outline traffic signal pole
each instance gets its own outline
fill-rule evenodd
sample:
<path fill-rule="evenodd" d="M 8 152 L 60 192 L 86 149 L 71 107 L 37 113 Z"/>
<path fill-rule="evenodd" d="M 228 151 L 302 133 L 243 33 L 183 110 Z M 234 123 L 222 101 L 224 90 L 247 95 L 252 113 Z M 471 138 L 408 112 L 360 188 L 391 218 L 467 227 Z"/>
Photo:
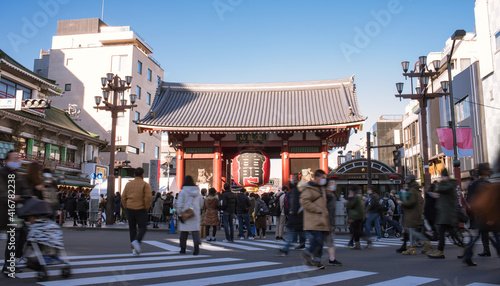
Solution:
<path fill-rule="evenodd" d="M 385 145 L 371 146 L 371 133 L 367 131 L 367 137 L 366 135 L 367 141 L 366 143 L 367 147 L 367 166 L 368 164 L 367 171 L 367 187 L 370 188 L 372 187 L 371 161 L 371 149 L 382 148 L 395 148 L 399 149 L 404 145 L 402 144 Z M 400 167 L 401 163 L 401 160 L 399 156 L 399 164 L 396 164 L 396 167 Z M 398 168 L 398 173 L 400 172 L 401 168 Z M 398 149 L 397 152 L 400 154 Z M 402 175 L 402 171 L 400 174 Z"/>

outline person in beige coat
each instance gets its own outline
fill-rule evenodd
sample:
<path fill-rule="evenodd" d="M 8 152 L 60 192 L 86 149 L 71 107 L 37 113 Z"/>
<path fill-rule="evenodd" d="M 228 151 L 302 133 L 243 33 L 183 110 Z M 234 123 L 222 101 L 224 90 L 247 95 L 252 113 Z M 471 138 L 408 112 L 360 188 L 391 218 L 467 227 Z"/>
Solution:
<path fill-rule="evenodd" d="M 304 210 L 304 228 L 310 241 L 310 247 L 300 254 L 304 264 L 314 266 L 320 269 L 326 268 L 322 265 L 321 260 L 323 250 L 324 238 L 325 232 L 329 232 L 330 228 L 327 205 L 327 198 L 325 189 L 326 181 L 326 174 L 323 170 L 319 169 L 314 172 L 314 180 L 304 185 L 300 197 L 300 203 Z"/>
<path fill-rule="evenodd" d="M 129 224 L 129 229 L 131 245 L 133 249 L 133 254 L 138 256 L 141 252 L 140 243 L 145 235 L 147 228 L 147 221 L 148 215 L 147 210 L 149 209 L 152 199 L 151 192 L 151 188 L 149 184 L 145 182 L 143 178 L 144 172 L 144 168 L 137 168 L 134 172 L 135 179 L 127 183 L 122 194 L 122 203 L 127 212 Z M 137 233 L 137 226 L 139 230 Z"/>

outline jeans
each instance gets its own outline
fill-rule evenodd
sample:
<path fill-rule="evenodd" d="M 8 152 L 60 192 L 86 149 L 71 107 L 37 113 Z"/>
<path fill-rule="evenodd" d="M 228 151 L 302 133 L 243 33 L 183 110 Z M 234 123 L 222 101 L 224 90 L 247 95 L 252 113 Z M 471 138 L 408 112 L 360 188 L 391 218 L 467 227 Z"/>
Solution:
<path fill-rule="evenodd" d="M 374 222 L 378 240 L 379 239 L 381 239 L 381 234 L 380 223 L 379 214 L 377 213 L 368 213 L 367 216 L 365 226 L 365 234 L 366 236 L 370 236 L 371 231 L 372 227 L 372 222 L 373 224 Z"/>
<path fill-rule="evenodd" d="M 292 241 L 294 241 L 297 235 L 299 236 L 299 243 L 301 244 L 305 244 L 306 240 L 305 234 L 304 231 L 298 231 L 294 228 L 287 228 L 287 230 L 285 234 L 285 243 L 281 251 L 282 252 L 288 253 L 289 249 L 291 245 Z"/>
<path fill-rule="evenodd" d="M 237 214 L 238 222 L 239 233 L 239 237 L 245 237 L 243 228 L 243 224 L 245 221 L 246 230 L 247 228 L 248 237 L 253 237 L 252 230 L 250 227 L 250 223 L 249 214 L 247 213 L 243 214 Z"/>
<path fill-rule="evenodd" d="M 281 238 L 283 237 L 286 220 L 286 216 L 283 214 L 279 216 L 276 216 L 276 237 L 280 237 Z"/>
<path fill-rule="evenodd" d="M 314 261 L 318 261 L 321 262 L 322 252 L 323 252 L 324 236 L 324 232 L 322 231 L 307 231 L 306 233 L 310 242 L 310 244 L 309 248 L 307 248 L 306 252 L 307 254 L 312 256 Z"/>
<path fill-rule="evenodd" d="M 428 240 L 426 236 L 420 232 L 418 228 L 408 228 L 408 229 L 410 236 L 410 245 L 411 245 L 415 246 L 416 244 L 417 239 L 423 242 Z"/>
<path fill-rule="evenodd" d="M 233 225 L 234 213 L 230 213 L 224 212 L 223 217 L 223 223 L 226 240 L 231 241 L 235 240 L 234 239 L 234 229 Z"/>
<path fill-rule="evenodd" d="M 146 210 L 144 209 L 139 210 L 127 209 L 129 224 L 130 241 L 133 242 L 132 241 L 136 240 L 139 242 L 141 242 L 147 230 L 147 223 L 148 215 Z M 137 225 L 139 230 L 137 233 Z"/>

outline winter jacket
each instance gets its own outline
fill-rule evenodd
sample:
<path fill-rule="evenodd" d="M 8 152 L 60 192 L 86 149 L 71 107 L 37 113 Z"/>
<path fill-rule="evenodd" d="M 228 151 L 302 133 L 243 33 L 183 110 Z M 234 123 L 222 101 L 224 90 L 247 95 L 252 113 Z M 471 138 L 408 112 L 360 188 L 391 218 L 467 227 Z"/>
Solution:
<path fill-rule="evenodd" d="M 155 199 L 152 204 L 152 215 L 157 218 L 161 218 L 163 211 L 162 199 L 160 198 L 155 198 Z"/>
<path fill-rule="evenodd" d="M 289 211 L 287 227 L 293 229 L 302 231 L 303 227 L 303 211 L 301 210 L 300 199 L 300 190 L 297 186 L 297 184 L 290 184 L 289 207 Z"/>
<path fill-rule="evenodd" d="M 66 198 L 65 207 L 67 212 L 72 212 L 76 211 L 76 197 L 71 194 Z"/>
<path fill-rule="evenodd" d="M 262 216 L 260 210 L 263 209 L 268 209 L 267 205 L 261 198 L 257 198 L 255 204 L 255 218 Z"/>
<path fill-rule="evenodd" d="M 201 196 L 199 188 L 196 186 L 184 186 L 179 194 L 177 205 L 177 210 L 178 214 L 181 214 L 188 209 L 192 208 L 194 212 L 194 216 L 182 222 L 178 219 L 178 227 L 179 231 L 199 231 L 200 227 L 201 213 L 201 209 L 203 205 L 203 200 Z"/>
<path fill-rule="evenodd" d="M 335 230 L 335 221 L 337 197 L 334 192 L 327 192 L 327 203 L 328 215 L 330 230 Z"/>
<path fill-rule="evenodd" d="M 379 196 L 377 193 L 373 193 L 366 199 L 365 206 L 365 210 L 366 214 L 380 213 L 381 209 L 379 208 L 381 207 L 379 202 L 380 200 Z"/>
<path fill-rule="evenodd" d="M 299 200 L 301 205 L 304 209 L 304 230 L 309 231 L 329 231 L 330 229 L 328 217 L 327 202 L 326 193 L 322 187 L 313 182 L 309 182 L 304 188 L 300 196 Z"/>
<path fill-rule="evenodd" d="M 219 200 L 217 196 L 210 196 L 206 197 L 204 202 L 205 210 L 204 225 L 207 226 L 215 226 L 219 225 L 220 221 L 219 222 L 218 210 Z"/>
<path fill-rule="evenodd" d="M 120 196 L 119 194 L 115 196 L 114 201 L 114 211 L 115 213 L 119 213 L 120 212 L 121 202 L 121 194 Z"/>
<path fill-rule="evenodd" d="M 237 196 L 236 211 L 237 214 L 244 214 L 248 213 L 248 209 L 249 209 L 251 205 L 248 196 L 243 193 L 239 193 Z"/>
<path fill-rule="evenodd" d="M 233 213 L 233 215 L 236 211 L 236 194 L 231 191 L 231 190 L 227 190 L 223 192 L 221 197 L 222 203 L 222 207 L 221 209 L 226 213 Z"/>
<path fill-rule="evenodd" d="M 350 197 L 348 198 L 348 202 L 346 206 L 347 207 L 348 215 L 348 219 L 351 221 L 360 220 L 364 220 L 365 218 L 365 214 L 364 205 L 360 196 L 358 195 L 354 195 L 356 196 Z"/>
<path fill-rule="evenodd" d="M 422 214 L 422 195 L 417 182 L 412 182 L 409 186 L 409 199 L 402 203 L 403 210 L 404 216 L 404 223 L 405 227 L 414 228 L 419 227 L 423 225 Z"/>
<path fill-rule="evenodd" d="M 152 199 L 151 193 L 151 188 L 149 184 L 144 181 L 141 177 L 135 177 L 135 179 L 127 183 L 122 194 L 122 198 L 121 198 L 123 206 L 127 209 L 138 210 L 143 210 L 141 209 L 149 210 Z"/>
<path fill-rule="evenodd" d="M 81 196 L 77 198 L 76 205 L 76 211 L 81 212 L 85 212 L 87 211 L 88 203 L 84 197 Z"/>
<path fill-rule="evenodd" d="M 250 219 L 251 224 L 253 221 L 254 223 L 254 219 L 253 215 L 255 208 L 255 203 L 256 201 L 254 197 L 252 196 L 253 197 L 249 197 L 250 205 L 249 210 L 248 208 L 248 212 Z"/>
<path fill-rule="evenodd" d="M 438 184 L 438 188 L 439 198 L 437 199 L 436 206 L 437 214 L 435 223 L 438 225 L 449 225 L 453 226 L 458 225 L 457 211 L 457 207 L 458 201 L 457 202 L 456 184 L 456 180 L 450 180 L 448 181 L 442 181 Z"/>

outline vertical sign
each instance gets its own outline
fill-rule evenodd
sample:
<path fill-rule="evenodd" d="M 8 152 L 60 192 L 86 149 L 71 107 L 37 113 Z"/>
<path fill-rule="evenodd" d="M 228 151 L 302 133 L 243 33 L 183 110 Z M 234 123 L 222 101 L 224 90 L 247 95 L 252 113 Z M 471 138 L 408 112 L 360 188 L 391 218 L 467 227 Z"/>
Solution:
<path fill-rule="evenodd" d="M 158 160 L 150 160 L 149 184 L 150 184 L 152 190 L 156 192 L 160 191 L 159 190 L 159 177 L 160 161 Z"/>

